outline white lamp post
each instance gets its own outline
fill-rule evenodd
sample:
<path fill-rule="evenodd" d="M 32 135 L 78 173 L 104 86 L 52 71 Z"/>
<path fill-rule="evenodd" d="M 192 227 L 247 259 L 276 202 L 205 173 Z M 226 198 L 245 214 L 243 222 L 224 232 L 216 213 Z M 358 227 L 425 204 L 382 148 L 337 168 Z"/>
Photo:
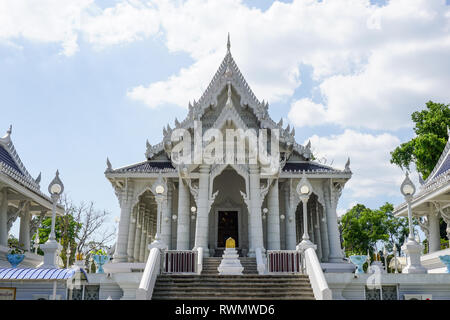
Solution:
<path fill-rule="evenodd" d="M 312 248 L 316 249 L 316 245 L 313 244 L 310 240 L 308 232 L 308 226 L 307 207 L 307 203 L 312 192 L 312 187 L 304 175 L 297 186 L 296 190 L 303 205 L 303 233 L 302 240 L 297 246 L 297 250 L 304 250 L 308 248 Z"/>
<path fill-rule="evenodd" d="M 197 209 L 195 209 L 197 208 L 193 206 L 192 208 L 191 206 L 191 211 L 192 215 L 191 213 L 191 219 L 194 220 L 195 218 L 195 214 Z"/>
<path fill-rule="evenodd" d="M 70 260 L 71 251 L 70 246 L 70 242 L 66 251 L 66 268 L 69 268 Z"/>
<path fill-rule="evenodd" d="M 157 227 L 156 234 L 154 238 L 154 241 L 149 245 L 149 249 L 151 249 L 155 247 L 161 249 L 167 249 L 167 245 L 162 241 L 161 236 L 161 231 L 162 209 L 163 201 L 164 199 L 166 190 L 163 182 L 161 178 L 162 177 L 160 177 L 157 182 L 155 187 L 154 188 L 155 199 L 157 203 Z"/>
<path fill-rule="evenodd" d="M 268 212 L 268 209 L 267 208 L 263 208 L 262 213 L 263 211 L 262 219 L 265 220 Z"/>
<path fill-rule="evenodd" d="M 402 273 L 427 273 L 427 269 L 421 265 L 420 258 L 422 247 L 415 239 L 412 221 L 412 215 L 411 202 L 416 190 L 415 186 L 410 179 L 408 173 L 406 173 L 406 176 L 401 186 L 401 192 L 405 198 L 407 204 L 408 212 L 409 234 L 408 238 L 402 247 L 402 250 L 406 253 L 407 266 L 403 269 Z"/>
<path fill-rule="evenodd" d="M 64 186 L 62 182 L 59 177 L 59 171 L 57 171 L 55 177 L 48 186 L 48 190 L 51 196 L 53 204 L 52 212 L 51 231 L 48 239 L 46 243 L 41 245 L 41 249 L 43 250 L 44 254 L 44 262 L 41 268 L 58 268 L 57 261 L 57 254 L 62 248 L 60 244 L 56 240 L 55 228 L 56 212 L 56 206 L 59 199 L 64 190 Z"/>

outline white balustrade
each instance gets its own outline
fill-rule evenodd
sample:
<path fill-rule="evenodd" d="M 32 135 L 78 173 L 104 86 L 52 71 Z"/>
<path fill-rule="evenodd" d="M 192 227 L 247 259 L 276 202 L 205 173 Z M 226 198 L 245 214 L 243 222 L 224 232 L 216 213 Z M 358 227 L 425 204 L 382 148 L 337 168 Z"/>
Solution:
<path fill-rule="evenodd" d="M 300 259 L 304 261 L 305 270 L 309 277 L 312 289 L 316 300 L 332 300 L 332 292 L 327 283 L 322 269 L 316 253 L 314 248 L 308 248 L 302 252 L 301 251 L 302 259 Z"/>
<path fill-rule="evenodd" d="M 197 273 L 198 267 L 198 261 L 197 257 L 199 252 L 192 250 L 167 250 L 163 252 L 163 258 L 161 262 L 162 266 L 161 273 Z M 203 257 L 203 250 L 202 255 Z"/>
<path fill-rule="evenodd" d="M 267 258 L 267 268 L 269 273 L 302 273 L 302 266 L 301 255 L 298 251 L 294 250 L 269 250 L 266 252 Z"/>
<path fill-rule="evenodd" d="M 148 258 L 139 287 L 136 293 L 136 300 L 150 300 L 152 296 L 157 277 L 160 273 L 161 257 L 161 253 L 160 249 L 156 248 L 151 248 Z"/>

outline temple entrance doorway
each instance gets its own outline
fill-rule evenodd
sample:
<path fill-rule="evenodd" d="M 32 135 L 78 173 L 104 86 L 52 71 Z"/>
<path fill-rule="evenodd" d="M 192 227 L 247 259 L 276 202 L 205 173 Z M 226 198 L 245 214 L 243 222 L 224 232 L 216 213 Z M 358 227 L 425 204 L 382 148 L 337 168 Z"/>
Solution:
<path fill-rule="evenodd" d="M 218 226 L 217 231 L 218 229 L 217 240 L 217 248 L 225 248 L 225 243 L 228 238 L 232 237 L 235 241 L 237 249 L 239 246 L 239 239 L 238 216 L 238 211 L 218 211 Z"/>

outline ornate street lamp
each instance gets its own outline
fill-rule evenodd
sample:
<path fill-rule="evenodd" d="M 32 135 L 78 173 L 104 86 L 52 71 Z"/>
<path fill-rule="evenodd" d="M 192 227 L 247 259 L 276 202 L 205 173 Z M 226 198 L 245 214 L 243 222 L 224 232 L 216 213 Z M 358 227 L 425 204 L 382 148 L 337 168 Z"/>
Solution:
<path fill-rule="evenodd" d="M 71 253 L 70 242 L 66 251 L 66 268 L 69 268 L 70 257 Z"/>
<path fill-rule="evenodd" d="M 416 189 L 414 185 L 410 179 L 409 176 L 408 171 L 404 180 L 402 183 L 401 188 L 401 192 L 405 198 L 406 202 L 407 202 L 408 214 L 409 230 L 409 234 L 408 239 L 411 240 L 415 241 L 414 236 L 414 234 L 412 222 L 412 218 L 411 201 L 415 193 Z"/>
<path fill-rule="evenodd" d="M 263 211 L 262 219 L 265 220 L 268 212 L 268 209 L 267 208 L 263 208 L 262 213 Z"/>
<path fill-rule="evenodd" d="M 299 249 L 306 249 L 310 247 L 317 248 L 310 240 L 308 232 L 308 226 L 307 207 L 307 203 L 312 192 L 312 187 L 304 175 L 297 186 L 296 190 L 303 205 L 303 233 L 302 240 L 297 247 Z"/>
<path fill-rule="evenodd" d="M 162 209 L 162 204 L 164 197 L 165 188 L 162 184 L 158 184 L 155 188 L 155 193 L 156 193 L 155 197 L 157 204 L 157 222 L 158 220 L 157 231 L 155 237 L 155 241 L 161 241 L 161 229 Z"/>
<path fill-rule="evenodd" d="M 422 246 L 415 240 L 413 227 L 412 220 L 412 215 L 411 202 L 416 190 L 415 186 L 410 179 L 408 171 L 404 180 L 400 188 L 401 192 L 405 198 L 407 205 L 408 211 L 409 233 L 408 238 L 402 247 L 402 250 L 406 253 L 407 266 L 403 269 L 402 273 L 427 273 L 427 269 L 421 265 L 420 257 L 422 249 Z"/>
<path fill-rule="evenodd" d="M 59 200 L 60 196 L 64 190 L 64 186 L 62 182 L 59 177 L 59 172 L 57 169 L 55 178 L 52 180 L 48 187 L 48 190 L 51 196 L 52 202 L 53 202 L 52 215 L 51 228 L 51 232 L 49 238 L 49 240 L 55 240 L 56 238 L 55 231 L 56 209 L 57 201 Z"/>
<path fill-rule="evenodd" d="M 47 242 L 40 246 L 44 253 L 44 264 L 39 268 L 58 268 L 57 259 L 57 254 L 62 248 L 60 244 L 56 240 L 55 228 L 56 212 L 56 206 L 59 199 L 64 190 L 64 186 L 62 182 L 59 177 L 59 171 L 56 171 L 56 175 L 49 185 L 48 188 L 53 204 L 52 208 L 52 212 L 51 231 Z"/>

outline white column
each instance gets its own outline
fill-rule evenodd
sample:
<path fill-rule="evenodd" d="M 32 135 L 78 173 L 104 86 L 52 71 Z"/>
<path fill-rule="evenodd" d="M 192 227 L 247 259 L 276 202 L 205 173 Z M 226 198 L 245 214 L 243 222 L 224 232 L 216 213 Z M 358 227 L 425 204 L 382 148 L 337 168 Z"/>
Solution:
<path fill-rule="evenodd" d="M 209 235 L 208 229 L 209 223 L 209 181 L 210 165 L 200 165 L 199 182 L 198 196 L 197 205 L 197 218 L 196 223 L 195 244 L 194 249 L 201 247 L 203 248 L 203 253 L 205 257 L 209 257 L 208 241 Z"/>
<path fill-rule="evenodd" d="M 278 178 L 276 179 L 273 184 L 269 191 L 268 198 L 268 204 L 267 227 L 267 249 L 272 250 L 280 250 L 280 226 L 279 203 Z"/>
<path fill-rule="evenodd" d="M 170 250 L 171 248 L 171 226 L 172 218 L 171 220 L 172 212 L 172 187 L 171 183 L 168 183 L 167 198 L 167 206 L 164 208 L 162 216 L 163 216 L 162 223 L 161 233 L 162 233 L 161 237 L 163 242 L 167 245 Z"/>
<path fill-rule="evenodd" d="M 179 178 L 178 203 L 178 208 L 177 231 L 177 250 L 189 250 L 190 248 L 189 244 L 190 240 L 190 229 L 189 206 L 189 191 L 187 187 L 181 178 Z"/>
<path fill-rule="evenodd" d="M 29 210 L 29 203 L 28 201 L 26 205 L 20 219 L 19 241 L 19 245 L 23 245 L 23 247 L 26 251 L 30 251 L 30 230 L 31 216 Z"/>
<path fill-rule="evenodd" d="M 309 204 L 309 205 L 311 208 L 308 213 L 309 233 L 311 241 L 315 243 L 315 232 L 313 220 L 314 210 L 314 205 Z"/>
<path fill-rule="evenodd" d="M 322 261 L 326 262 L 328 261 L 329 253 L 329 242 L 327 229 L 327 225 L 325 213 L 322 211 L 319 215 L 320 223 L 320 227 L 322 243 L 321 248 L 322 246 Z"/>
<path fill-rule="evenodd" d="M 321 242 L 322 244 L 320 230 L 320 226 L 319 211 L 318 213 L 319 207 L 318 203 L 317 198 L 316 198 L 314 210 L 313 215 L 313 219 L 312 219 L 315 232 L 314 233 L 315 237 L 314 238 L 314 242 L 317 246 L 317 253 L 319 260 L 319 262 L 322 258 L 322 247 Z"/>
<path fill-rule="evenodd" d="M 284 190 L 285 212 L 286 220 L 285 218 L 286 230 L 286 250 L 295 250 L 296 246 L 296 229 L 295 222 L 296 224 L 295 214 L 296 208 L 290 208 L 290 188 L 289 179 L 285 182 Z"/>
<path fill-rule="evenodd" d="M 136 226 L 137 215 L 138 205 L 136 205 L 133 210 L 132 212 L 132 216 L 130 220 L 128 238 L 127 252 L 128 258 L 128 262 L 133 262 L 134 260 L 134 246 L 135 242 Z"/>
<path fill-rule="evenodd" d="M 127 181 L 120 193 L 119 199 L 121 210 L 120 219 L 117 238 L 115 251 L 113 257 L 113 262 L 127 262 L 128 260 L 127 250 L 128 246 L 128 234 L 131 211 L 130 204 L 131 206 L 131 200 L 133 193 L 133 186 L 131 181 Z"/>
<path fill-rule="evenodd" d="M 340 237 L 338 225 L 337 220 L 337 214 L 336 210 L 337 206 L 337 202 L 339 197 L 339 190 L 332 190 L 335 188 L 330 184 L 330 190 L 329 188 L 330 196 L 329 203 L 328 207 L 326 211 L 328 228 L 329 246 L 330 251 L 329 254 L 329 262 L 343 262 L 343 256 L 342 249 L 340 243 Z"/>
<path fill-rule="evenodd" d="M 147 235 L 147 231 L 149 226 L 149 222 L 150 210 L 147 208 L 145 211 L 145 215 L 143 219 L 141 231 L 140 245 L 139 252 L 139 259 L 141 262 L 145 262 L 146 241 Z"/>
<path fill-rule="evenodd" d="M 263 231 L 261 213 L 261 200 L 260 177 L 260 171 L 257 165 L 249 165 L 250 188 L 250 208 L 249 212 L 250 216 L 249 222 L 250 240 L 249 256 L 255 256 L 255 248 L 261 248 L 262 252 L 265 252 L 263 241 Z"/>
<path fill-rule="evenodd" d="M 7 188 L 2 188 L 4 189 L 0 191 L 0 245 L 5 246 L 9 245 L 8 244 L 7 242 L 8 238 L 7 215 L 8 202 L 7 195 Z"/>
<path fill-rule="evenodd" d="M 429 224 L 429 240 L 428 238 L 429 246 L 429 253 L 435 252 L 440 250 L 440 234 L 439 215 L 431 209 L 427 217 Z"/>
<path fill-rule="evenodd" d="M 143 204 L 139 204 L 139 206 L 137 215 L 136 228 L 135 235 L 134 250 L 133 254 L 134 258 L 134 261 L 137 262 L 139 261 L 140 247 L 142 231 L 142 219 L 145 212 L 145 205 Z"/>

